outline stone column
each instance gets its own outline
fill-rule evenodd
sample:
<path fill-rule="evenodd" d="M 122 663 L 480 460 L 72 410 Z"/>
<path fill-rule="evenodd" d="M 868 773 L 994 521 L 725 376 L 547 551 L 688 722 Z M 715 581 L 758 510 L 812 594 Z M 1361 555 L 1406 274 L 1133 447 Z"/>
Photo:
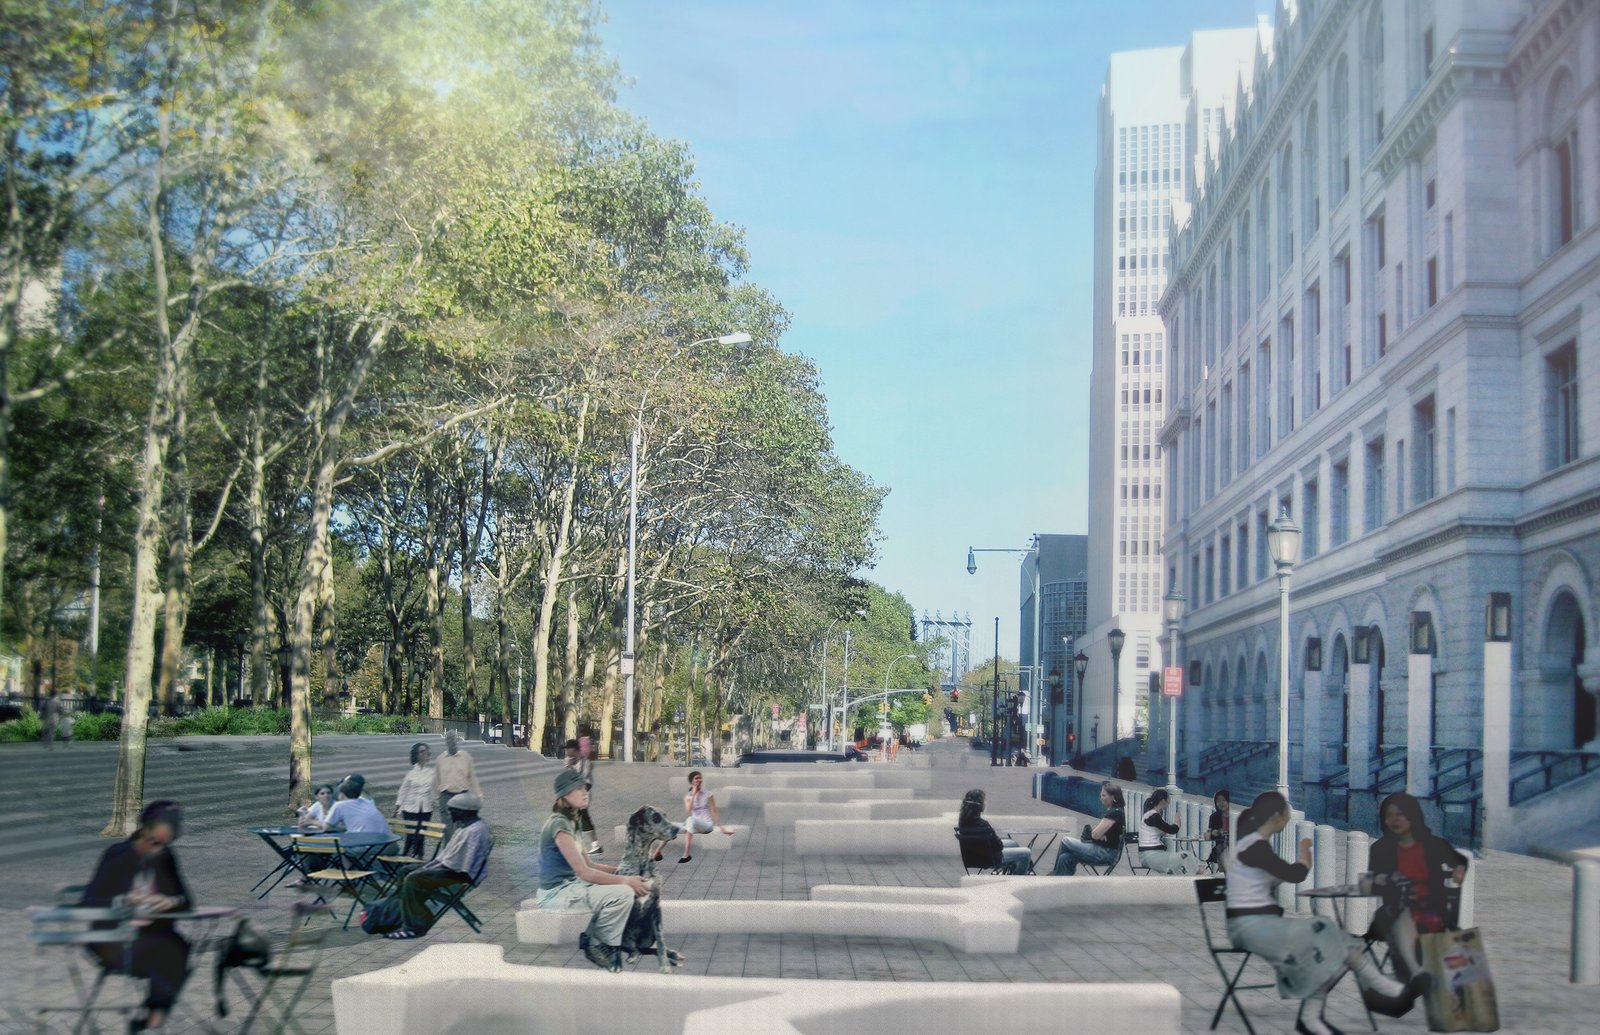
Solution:
<path fill-rule="evenodd" d="M 1512 814 L 1509 798 L 1509 761 L 1512 717 L 1511 642 L 1486 641 L 1483 646 L 1483 713 L 1482 728 L 1483 770 L 1483 843 L 1486 847 L 1507 848 L 1511 845 Z"/>
<path fill-rule="evenodd" d="M 1586 662 L 1577 666 L 1576 673 L 1584 691 L 1593 696 L 1600 698 L 1600 660 Z M 1596 736 L 1582 746 L 1583 750 L 1594 751 L 1600 751 L 1600 732 Z"/>
<path fill-rule="evenodd" d="M 1352 662 L 1348 672 L 1349 712 L 1347 754 L 1349 773 L 1350 789 L 1365 788 L 1369 785 L 1369 772 L 1372 760 L 1369 748 L 1372 722 L 1370 712 L 1372 669 L 1371 664 L 1357 664 Z"/>
<path fill-rule="evenodd" d="M 1324 688 L 1322 670 L 1305 670 L 1302 676 L 1302 782 L 1309 785 L 1321 780 L 1324 747 L 1321 732 Z"/>
<path fill-rule="evenodd" d="M 1433 700 L 1432 687 L 1433 654 L 1408 653 L 1407 677 L 1407 724 L 1406 791 L 1417 797 L 1426 797 L 1430 791 L 1431 777 L 1431 731 Z"/>

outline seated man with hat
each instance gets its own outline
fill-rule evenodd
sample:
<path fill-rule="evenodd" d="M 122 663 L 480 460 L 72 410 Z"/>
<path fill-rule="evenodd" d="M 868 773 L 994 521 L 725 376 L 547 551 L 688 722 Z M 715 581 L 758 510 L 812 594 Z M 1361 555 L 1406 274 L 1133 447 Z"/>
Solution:
<path fill-rule="evenodd" d="M 404 920 L 403 927 L 386 935 L 389 939 L 400 940 L 420 937 L 428 932 L 435 918 L 427 903 L 436 892 L 447 886 L 465 884 L 476 886 L 483 880 L 494 839 L 487 824 L 480 818 L 481 800 L 470 791 L 453 796 L 448 805 L 454 830 L 446 844 L 432 860 L 412 870 L 403 878 L 399 892 Z"/>

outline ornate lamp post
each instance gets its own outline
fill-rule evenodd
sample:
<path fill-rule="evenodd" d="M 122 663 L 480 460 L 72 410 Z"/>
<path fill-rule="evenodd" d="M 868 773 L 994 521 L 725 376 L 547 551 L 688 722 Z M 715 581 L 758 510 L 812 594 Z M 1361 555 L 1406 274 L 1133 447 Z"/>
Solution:
<path fill-rule="evenodd" d="M 1114 627 L 1108 634 L 1107 639 L 1113 661 L 1113 691 L 1111 705 L 1111 740 L 1113 747 L 1113 776 L 1117 775 L 1120 756 L 1119 740 L 1120 736 L 1119 718 L 1120 676 L 1120 655 L 1125 643 L 1125 633 L 1118 627 Z"/>
<path fill-rule="evenodd" d="M 1174 587 L 1165 595 L 1163 610 L 1168 630 L 1168 651 L 1171 666 L 1178 666 L 1178 627 L 1185 610 L 1186 597 Z M 1168 791 L 1171 798 L 1176 801 L 1178 793 L 1176 772 L 1177 716 L 1178 696 L 1169 696 L 1169 718 L 1167 734 L 1168 748 Z"/>
<path fill-rule="evenodd" d="M 1084 680 L 1090 658 L 1081 650 L 1076 653 L 1073 659 L 1076 682 L 1074 686 L 1075 700 L 1074 736 L 1081 736 L 1083 731 Z"/>
<path fill-rule="evenodd" d="M 1287 510 L 1283 510 L 1277 520 L 1268 527 L 1268 549 L 1276 568 L 1279 587 L 1279 737 L 1278 792 L 1288 798 L 1289 738 L 1289 587 L 1293 566 L 1298 559 L 1301 542 L 1301 528 L 1289 518 Z"/>

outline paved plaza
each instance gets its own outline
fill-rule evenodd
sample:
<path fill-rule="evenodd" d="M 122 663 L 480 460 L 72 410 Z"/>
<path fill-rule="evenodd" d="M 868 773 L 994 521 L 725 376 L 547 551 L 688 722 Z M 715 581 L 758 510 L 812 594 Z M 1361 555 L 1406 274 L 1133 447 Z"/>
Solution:
<path fill-rule="evenodd" d="M 688 958 L 682 972 L 711 975 L 915 982 L 1163 981 L 1181 991 L 1184 1032 L 1206 1032 L 1221 986 L 1204 948 L 1196 910 L 1192 906 L 1055 910 L 1027 915 L 1017 955 L 965 955 L 942 943 L 863 928 L 829 936 L 667 936 Z M 50 902 L 56 885 L 84 881 L 107 842 L 96 835 L 108 815 L 116 745 L 87 743 L 46 752 L 38 745 L 0 745 L 0 775 L 17 804 L 0 821 L 0 937 L 9 948 L 0 957 L 0 1031 L 29 1031 L 29 1006 L 58 983 L 63 957 L 30 946 L 25 907 Z M 277 943 L 288 932 L 291 891 L 280 889 L 258 904 L 248 889 L 275 861 L 247 826 L 285 820 L 286 737 L 152 740 L 147 769 L 146 798 L 170 797 L 183 803 L 187 823 L 177 853 L 185 876 L 201 903 L 237 905 Z M 476 762 L 497 843 L 488 879 L 470 900 L 484 924 L 480 935 L 452 915 L 421 941 L 397 942 L 366 936 L 357 928 L 333 934 L 317 980 L 300 1009 L 301 1026 L 311 1033 L 334 1031 L 329 984 L 333 979 L 394 965 L 429 944 L 482 940 L 502 945 L 508 962 L 591 970 L 574 946 L 535 947 L 515 941 L 515 910 L 536 888 L 532 844 L 549 807 L 555 762 L 517 749 L 468 743 Z M 1571 870 L 1552 861 L 1492 852 L 1479 864 L 1476 909 L 1496 977 L 1503 1032 L 1591 1034 L 1600 1028 L 1600 989 L 1568 984 Z M 663 863 L 666 896 L 688 899 L 805 899 L 817 884 L 951 887 L 963 876 L 953 837 L 949 857 L 796 856 L 791 827 L 766 827 L 755 811 L 734 818 L 752 825 L 750 836 L 727 851 L 697 851 L 689 864 L 675 865 L 675 845 Z M 1031 769 L 990 769 L 961 742 L 931 746 L 923 759 L 902 754 L 896 766 L 930 765 L 934 788 L 916 795 L 955 802 L 969 786 L 987 789 L 991 815 L 1038 815 L 1042 825 L 1076 830 L 1085 819 L 1030 798 Z M 318 782 L 360 771 L 381 808 L 389 811 L 414 737 L 329 737 L 317 739 L 315 774 Z M 604 836 L 641 803 L 677 814 L 684 768 L 603 764 L 597 769 L 593 819 Z M 1245 994 L 1246 1008 L 1261 1035 L 1293 1030 L 1294 1005 L 1258 992 Z M 1330 999 L 1329 1020 L 1347 1031 L 1366 1030 L 1353 983 L 1345 981 Z M 184 1001 L 204 1018 L 210 960 L 204 978 L 191 981 Z M 1381 1031 L 1426 1031 L 1420 1008 L 1411 1017 L 1380 1022 Z M 708 772 L 708 789 L 739 783 L 738 769 Z M 608 1026 L 602 1004 L 595 1004 L 595 1030 L 626 1031 L 625 1019 Z M 1092 1018 L 1063 1018 L 1062 1031 L 1097 1030 Z M 168 1028 L 172 1033 L 205 1029 L 186 1014 Z M 1230 1010 L 1218 1031 L 1245 1031 Z M 863 1017 L 872 1030 L 893 1030 L 892 1020 Z M 607 839 L 604 861 L 616 861 L 622 848 Z"/>

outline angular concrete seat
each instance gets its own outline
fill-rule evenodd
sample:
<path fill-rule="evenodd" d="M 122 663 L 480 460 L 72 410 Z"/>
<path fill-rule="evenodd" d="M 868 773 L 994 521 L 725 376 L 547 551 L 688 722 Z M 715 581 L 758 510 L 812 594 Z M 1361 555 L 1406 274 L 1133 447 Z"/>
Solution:
<path fill-rule="evenodd" d="M 741 845 L 748 840 L 750 827 L 742 824 L 726 824 L 727 828 L 733 832 L 731 836 L 722 834 L 720 830 L 714 830 L 709 834 L 696 834 L 692 851 L 726 851 L 737 845 Z M 664 858 L 675 858 L 682 855 L 682 834 L 679 838 L 663 848 Z M 620 846 L 626 844 L 627 828 L 623 825 L 619 825 L 614 828 L 613 836 L 615 843 Z"/>
<path fill-rule="evenodd" d="M 517 941 L 530 944 L 553 945 L 576 943 L 580 934 L 588 928 L 592 914 L 587 910 L 552 910 L 538 908 L 537 899 L 528 899 L 523 901 L 517 915 Z"/>

